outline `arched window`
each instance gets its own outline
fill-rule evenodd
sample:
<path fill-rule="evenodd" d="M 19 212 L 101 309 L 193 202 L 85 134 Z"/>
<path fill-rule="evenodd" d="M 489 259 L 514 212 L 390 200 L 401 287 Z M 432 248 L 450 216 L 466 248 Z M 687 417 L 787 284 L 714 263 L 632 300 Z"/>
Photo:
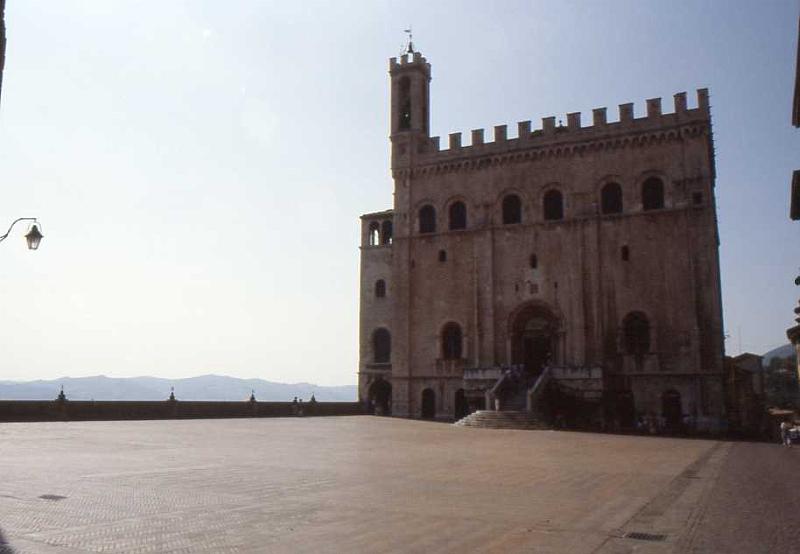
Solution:
<path fill-rule="evenodd" d="M 531 269 L 536 269 L 538 266 L 538 259 L 536 255 L 537 254 L 531 254 L 529 260 L 529 264 Z"/>
<path fill-rule="evenodd" d="M 664 206 L 664 187 L 662 181 L 656 177 L 651 177 L 644 182 L 642 186 L 642 202 L 643 210 L 653 210 L 662 209 Z"/>
<path fill-rule="evenodd" d="M 625 245 L 621 247 L 621 257 L 622 261 L 629 261 L 630 254 L 629 247 Z"/>
<path fill-rule="evenodd" d="M 381 226 L 381 244 L 386 245 L 391 244 L 393 239 L 393 225 L 391 220 L 385 220 Z"/>
<path fill-rule="evenodd" d="M 648 353 L 650 349 L 650 325 L 646 316 L 640 312 L 631 312 L 623 319 L 623 345 L 626 353 L 641 356 Z"/>
<path fill-rule="evenodd" d="M 434 207 L 430 205 L 426 205 L 419 209 L 419 233 L 432 233 L 436 232 L 436 213 Z"/>
<path fill-rule="evenodd" d="M 612 182 L 603 186 L 601 193 L 601 214 L 610 214 L 621 213 L 623 210 L 623 202 L 621 186 L 618 183 Z"/>
<path fill-rule="evenodd" d="M 369 245 L 374 246 L 379 244 L 380 236 L 380 224 L 374 221 L 369 224 L 368 230 L 369 236 Z"/>
<path fill-rule="evenodd" d="M 447 252 L 444 250 L 440 250 L 438 254 L 438 261 L 441 262 L 446 262 L 447 260 Z"/>
<path fill-rule="evenodd" d="M 398 125 L 400 130 L 406 130 L 411 128 L 411 100 L 410 89 L 411 85 L 409 77 L 403 77 L 399 83 L 399 118 Z"/>
<path fill-rule="evenodd" d="M 373 332 L 373 359 L 375 363 L 389 363 L 391 356 L 391 337 L 389 331 L 383 328 L 379 328 Z"/>
<path fill-rule="evenodd" d="M 466 228 L 467 224 L 467 213 L 465 203 L 457 201 L 450 205 L 449 210 L 449 230 L 461 230 Z"/>
<path fill-rule="evenodd" d="M 563 198 L 561 192 L 557 190 L 550 190 L 544 195 L 543 204 L 544 219 L 550 221 L 563 219 Z"/>
<path fill-rule="evenodd" d="M 451 322 L 444 326 L 442 333 L 442 357 L 447 360 L 462 359 L 462 332 L 460 327 L 457 323 Z"/>
<path fill-rule="evenodd" d="M 384 298 L 386 295 L 386 285 L 384 279 L 379 279 L 375 284 L 375 297 L 380 298 Z"/>
<path fill-rule="evenodd" d="M 503 198 L 502 205 L 502 220 L 503 224 L 515 224 L 521 222 L 521 211 L 522 211 L 520 198 L 515 194 L 509 194 Z"/>

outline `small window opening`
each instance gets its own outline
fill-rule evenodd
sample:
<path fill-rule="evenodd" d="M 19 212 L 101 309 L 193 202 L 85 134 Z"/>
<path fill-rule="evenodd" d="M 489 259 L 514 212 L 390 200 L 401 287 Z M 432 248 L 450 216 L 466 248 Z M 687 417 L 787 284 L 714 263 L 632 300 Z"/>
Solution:
<path fill-rule="evenodd" d="M 629 247 L 626 245 L 621 247 L 621 259 L 624 261 L 629 261 Z"/>
<path fill-rule="evenodd" d="M 531 254 L 529 260 L 529 264 L 531 269 L 536 269 L 538 266 L 538 259 L 536 255 L 537 254 Z"/>
<path fill-rule="evenodd" d="M 502 203 L 502 218 L 503 224 L 516 224 L 521 222 L 521 202 L 520 197 L 514 194 L 511 194 L 504 197 Z"/>
<path fill-rule="evenodd" d="M 444 250 L 440 250 L 438 254 L 438 258 L 439 262 L 446 262 L 447 260 L 447 252 Z"/>
<path fill-rule="evenodd" d="M 703 193 L 701 192 L 694 192 L 692 195 L 692 201 L 694 205 L 702 205 L 703 203 Z"/>
<path fill-rule="evenodd" d="M 376 282 L 375 287 L 375 296 L 378 298 L 384 298 L 386 295 L 386 285 L 384 280 L 382 278 Z"/>

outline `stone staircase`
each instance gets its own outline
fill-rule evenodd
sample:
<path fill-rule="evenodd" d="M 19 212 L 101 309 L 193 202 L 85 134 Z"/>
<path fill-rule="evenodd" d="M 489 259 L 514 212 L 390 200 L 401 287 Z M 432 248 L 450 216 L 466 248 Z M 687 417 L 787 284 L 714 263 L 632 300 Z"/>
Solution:
<path fill-rule="evenodd" d="M 544 422 L 533 414 L 523 410 L 505 410 L 501 411 L 479 410 L 454 423 L 454 425 L 468 427 L 496 429 L 542 430 L 550 428 Z"/>
<path fill-rule="evenodd" d="M 525 412 L 527 409 L 527 401 L 526 396 L 527 390 L 523 388 L 519 388 L 519 389 L 506 393 L 502 399 L 502 411 L 521 412 Z"/>

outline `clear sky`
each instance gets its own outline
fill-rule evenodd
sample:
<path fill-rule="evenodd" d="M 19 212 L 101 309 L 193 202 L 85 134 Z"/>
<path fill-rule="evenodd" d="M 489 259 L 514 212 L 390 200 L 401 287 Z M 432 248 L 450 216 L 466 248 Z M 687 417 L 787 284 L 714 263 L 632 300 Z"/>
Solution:
<path fill-rule="evenodd" d="M 9 0 L 6 15 L 8 46 L 0 114 L 0 227 L 20 216 L 40 217 L 45 237 L 38 252 L 25 250 L 22 228 L 0 246 L 0 380 L 93 375 L 182 377 L 211 372 L 289 382 L 354 383 L 357 361 L 359 214 L 391 208 L 392 184 L 388 167 L 388 58 L 399 53 L 405 27 L 412 23 L 417 46 L 432 64 L 432 134 L 438 135 L 507 123 L 513 136 L 516 122 L 571 113 L 608 105 L 611 120 L 618 104 L 633 101 L 642 116 L 645 98 L 662 96 L 669 112 L 673 93 L 687 90 L 693 106 L 695 88 L 710 87 L 715 138 L 723 294 L 728 354 L 765 351 L 783 343 L 800 289 L 792 285 L 800 263 L 800 224 L 787 219 L 791 170 L 800 168 L 800 131 L 790 126 L 799 8 L 798 1 L 513 1 L 292 2 L 195 0 Z"/>

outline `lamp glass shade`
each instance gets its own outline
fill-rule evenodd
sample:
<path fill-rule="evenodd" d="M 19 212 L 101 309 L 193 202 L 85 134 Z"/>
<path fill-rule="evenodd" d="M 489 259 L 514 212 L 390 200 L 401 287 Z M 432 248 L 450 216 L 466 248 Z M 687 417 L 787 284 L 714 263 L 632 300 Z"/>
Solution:
<path fill-rule="evenodd" d="M 38 249 L 40 243 L 43 236 L 39 230 L 38 225 L 33 224 L 28 232 L 25 236 L 28 246 L 29 250 L 34 250 Z"/>

